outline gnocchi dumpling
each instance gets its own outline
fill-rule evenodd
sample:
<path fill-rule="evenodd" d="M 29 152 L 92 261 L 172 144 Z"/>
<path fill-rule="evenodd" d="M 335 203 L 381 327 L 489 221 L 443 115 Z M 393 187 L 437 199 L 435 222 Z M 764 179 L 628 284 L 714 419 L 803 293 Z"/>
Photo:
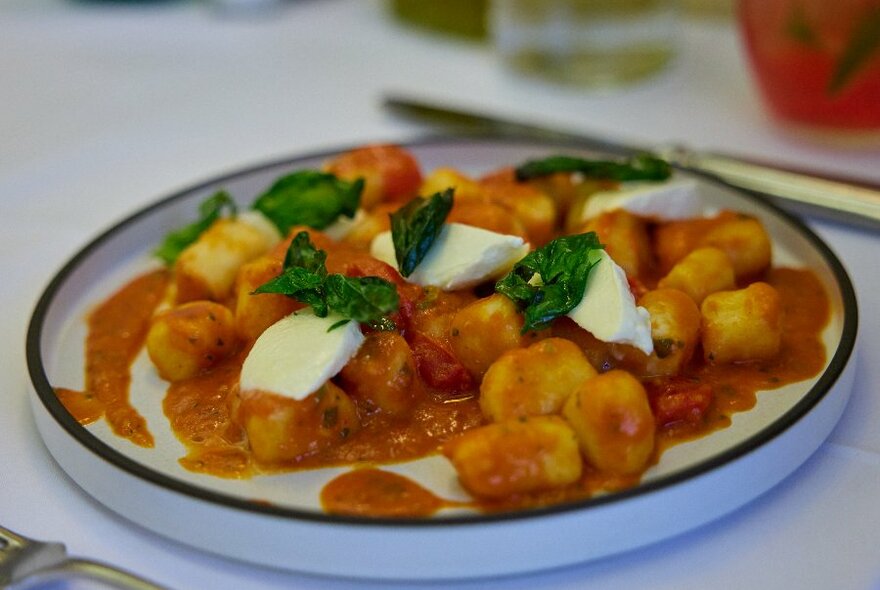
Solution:
<path fill-rule="evenodd" d="M 331 382 L 327 382 L 315 392 L 301 400 L 294 399 L 266 392 L 253 392 L 242 398 L 238 408 L 252 452 L 259 463 L 269 465 L 295 461 L 314 454 L 326 448 L 343 442 L 360 429 L 361 425 L 355 404 L 344 391 Z"/>
<path fill-rule="evenodd" d="M 618 474 L 630 474 L 637 473 L 644 469 L 651 458 L 654 447 L 655 423 L 645 389 L 635 377 L 623 370 L 613 370 L 586 381 L 566 402 L 563 411 L 563 416 L 574 430 L 581 450 L 588 461 L 600 470 Z"/>
<path fill-rule="evenodd" d="M 571 341 L 559 338 L 546 338 L 526 348 L 513 349 L 503 354 L 488 370 L 480 387 L 480 405 L 484 415 L 494 421 L 501 421 L 529 416 L 553 414 L 558 413 L 567 399 L 583 382 L 597 374 L 596 370 L 590 365 L 581 349 Z"/>
<path fill-rule="evenodd" d="M 767 359 L 775 357 L 780 350 L 782 331 L 782 310 L 779 295 L 775 288 L 764 282 L 756 282 L 743 289 L 714 293 L 704 300 L 701 307 L 702 323 L 702 340 L 705 359 L 710 362 L 721 363 Z"/>
<path fill-rule="evenodd" d="M 164 379 L 173 382 L 192 377 L 226 359 L 235 352 L 237 345 L 234 317 L 227 307 L 213 301 L 193 301 L 159 312 L 153 319 L 147 334 L 146 343 L 147 352 L 159 375 Z"/>
<path fill-rule="evenodd" d="M 571 484 L 581 477 L 583 466 L 575 436 L 570 426 L 556 415 L 508 420 L 469 430 L 446 443 L 442 451 L 453 463 L 463 487 L 476 496 L 491 498 L 502 498 L 513 494 L 533 492 Z"/>

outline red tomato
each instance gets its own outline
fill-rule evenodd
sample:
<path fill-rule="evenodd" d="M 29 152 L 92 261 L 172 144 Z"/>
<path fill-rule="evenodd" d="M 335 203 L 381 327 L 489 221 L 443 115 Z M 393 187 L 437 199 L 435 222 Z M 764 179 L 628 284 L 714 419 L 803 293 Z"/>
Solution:
<path fill-rule="evenodd" d="M 452 353 L 429 337 L 416 333 L 408 334 L 408 339 L 421 378 L 430 387 L 452 393 L 464 391 L 474 388 L 475 384 L 470 374 Z"/>
<path fill-rule="evenodd" d="M 365 206 L 372 206 L 382 201 L 393 201 L 406 200 L 416 195 L 422 181 L 421 171 L 415 158 L 407 151 L 395 145 L 368 145 L 345 153 L 328 162 L 326 169 L 339 177 L 352 180 L 361 176 L 367 182 L 363 199 Z"/>
<path fill-rule="evenodd" d="M 656 423 L 661 427 L 678 422 L 684 422 L 695 424 L 703 420 L 713 400 L 713 391 L 710 385 L 680 378 L 670 380 L 657 387 L 648 387 L 649 399 Z"/>

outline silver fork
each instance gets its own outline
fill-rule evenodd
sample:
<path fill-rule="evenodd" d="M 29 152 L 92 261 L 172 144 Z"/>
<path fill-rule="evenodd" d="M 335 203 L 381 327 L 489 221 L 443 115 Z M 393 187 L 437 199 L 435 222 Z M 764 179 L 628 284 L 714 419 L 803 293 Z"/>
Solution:
<path fill-rule="evenodd" d="M 56 542 L 42 542 L 24 537 L 0 526 L 0 588 L 6 588 L 32 576 L 39 576 L 43 581 L 73 577 L 83 577 L 98 580 L 116 587 L 131 590 L 167 590 L 162 587 L 118 568 L 102 563 L 85 559 L 68 557 L 64 545 Z"/>

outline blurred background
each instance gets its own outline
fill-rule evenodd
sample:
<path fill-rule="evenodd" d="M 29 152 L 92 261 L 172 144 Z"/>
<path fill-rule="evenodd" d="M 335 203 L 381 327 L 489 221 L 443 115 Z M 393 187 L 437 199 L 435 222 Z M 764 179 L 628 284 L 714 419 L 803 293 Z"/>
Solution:
<path fill-rule="evenodd" d="M 758 7 L 781 6 L 794 14 L 776 28 L 819 39 L 810 22 L 828 22 L 820 2 L 802 0 L 742 1 L 749 14 L 748 37 L 741 34 L 734 0 L 448 0 L 444 3 L 419 0 L 7 0 L 0 4 L 0 57 L 4 82 L 0 87 L 0 122 L 6 142 L 0 148 L 0 173 L 14 173 L 52 154 L 106 148 L 118 155 L 152 149 L 151 193 L 171 162 L 189 164 L 163 178 L 165 185 L 227 165 L 235 165 L 309 145 L 314 147 L 419 132 L 415 124 L 394 119 L 381 109 L 382 98 L 393 91 L 636 142 L 668 141 L 778 158 L 790 164 L 809 164 L 812 155 L 824 160 L 813 165 L 859 175 L 877 161 L 880 64 L 870 26 L 855 68 L 859 93 L 844 109 L 867 111 L 853 122 L 844 121 L 827 134 L 804 113 L 791 115 L 773 95 L 772 82 L 803 105 L 798 79 L 780 82 L 780 73 L 810 71 L 811 56 L 785 55 L 782 62 L 768 58 L 757 22 L 770 22 Z M 847 0 L 856 12 L 880 21 L 877 1 Z M 755 78 L 749 63 L 760 62 Z"/>

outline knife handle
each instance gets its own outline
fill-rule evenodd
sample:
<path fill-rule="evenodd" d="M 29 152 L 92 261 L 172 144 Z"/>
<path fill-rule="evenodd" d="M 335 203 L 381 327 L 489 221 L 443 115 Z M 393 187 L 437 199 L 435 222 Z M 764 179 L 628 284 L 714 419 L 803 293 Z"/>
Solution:
<path fill-rule="evenodd" d="M 724 155 L 691 151 L 678 148 L 665 155 L 671 162 L 683 168 L 697 172 L 706 173 L 716 177 L 730 185 L 759 192 L 778 199 L 788 204 L 794 203 L 806 212 L 837 218 L 850 222 L 867 220 L 874 230 L 880 222 L 880 190 L 825 178 L 817 177 L 750 162 Z"/>

